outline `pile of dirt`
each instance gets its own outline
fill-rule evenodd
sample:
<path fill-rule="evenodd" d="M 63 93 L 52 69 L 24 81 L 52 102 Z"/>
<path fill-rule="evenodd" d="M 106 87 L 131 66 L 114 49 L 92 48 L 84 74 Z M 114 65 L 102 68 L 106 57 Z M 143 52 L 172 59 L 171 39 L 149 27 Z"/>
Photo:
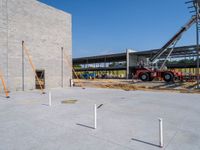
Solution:
<path fill-rule="evenodd" d="M 120 84 L 102 84 L 96 87 L 107 88 L 118 89 L 122 89 L 127 91 L 134 90 L 138 90 L 135 86 L 131 85 L 123 84 L 118 83 Z"/>
<path fill-rule="evenodd" d="M 171 83 L 171 84 L 163 82 L 157 81 L 148 82 L 134 81 L 134 82 L 131 80 L 110 80 L 112 79 L 107 80 L 101 79 L 103 80 L 81 80 L 81 84 L 80 81 L 75 83 L 76 86 L 81 86 L 81 85 L 85 87 L 102 88 L 121 89 L 127 91 L 135 90 L 152 91 L 160 91 L 164 92 L 164 91 L 168 92 L 172 92 L 189 93 L 200 93 L 200 90 L 196 90 L 195 87 L 196 87 L 196 83 L 194 82 L 184 82 Z"/>

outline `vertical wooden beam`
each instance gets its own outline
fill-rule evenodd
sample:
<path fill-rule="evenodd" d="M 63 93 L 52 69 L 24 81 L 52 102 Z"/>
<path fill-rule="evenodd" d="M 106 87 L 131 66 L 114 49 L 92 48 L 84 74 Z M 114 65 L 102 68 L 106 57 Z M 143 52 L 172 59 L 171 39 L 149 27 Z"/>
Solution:
<path fill-rule="evenodd" d="M 30 55 L 28 50 L 25 46 L 24 44 L 23 48 L 24 47 L 25 54 L 27 55 L 29 62 L 32 68 L 33 72 L 35 75 L 37 81 L 38 81 L 40 88 L 42 92 L 42 94 L 45 94 L 44 90 L 43 90 L 41 82 L 36 72 L 36 69 L 33 63 Z"/>
<path fill-rule="evenodd" d="M 0 79 L 1 79 L 4 90 L 6 97 L 7 98 L 9 98 L 9 93 L 7 89 L 6 84 L 3 77 L 3 74 L 0 69 Z"/>

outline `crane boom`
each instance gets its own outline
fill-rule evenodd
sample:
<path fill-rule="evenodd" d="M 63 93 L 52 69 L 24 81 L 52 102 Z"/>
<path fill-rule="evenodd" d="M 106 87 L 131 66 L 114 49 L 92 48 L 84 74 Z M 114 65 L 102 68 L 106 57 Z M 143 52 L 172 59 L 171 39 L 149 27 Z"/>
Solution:
<path fill-rule="evenodd" d="M 182 34 L 188 30 L 196 21 L 196 16 L 194 16 L 178 31 L 162 48 L 161 48 L 156 54 L 149 59 L 152 64 L 156 59 L 157 59 L 165 52 L 166 52 L 169 47 L 171 46 L 177 41 L 181 38 Z"/>

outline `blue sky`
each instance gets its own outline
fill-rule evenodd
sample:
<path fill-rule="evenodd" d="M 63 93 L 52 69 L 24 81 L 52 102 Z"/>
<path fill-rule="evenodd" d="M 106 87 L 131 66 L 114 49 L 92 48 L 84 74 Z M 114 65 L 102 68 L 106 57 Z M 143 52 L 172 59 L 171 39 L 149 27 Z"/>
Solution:
<path fill-rule="evenodd" d="M 190 19 L 191 15 L 184 0 L 41 0 L 42 2 L 72 14 L 73 20 L 73 57 L 91 56 L 96 55 L 124 52 L 126 48 L 131 48 L 139 51 L 152 49 L 161 47 Z M 185 33 L 182 39 L 177 46 L 195 44 L 195 28 L 194 26 L 186 33 Z"/>

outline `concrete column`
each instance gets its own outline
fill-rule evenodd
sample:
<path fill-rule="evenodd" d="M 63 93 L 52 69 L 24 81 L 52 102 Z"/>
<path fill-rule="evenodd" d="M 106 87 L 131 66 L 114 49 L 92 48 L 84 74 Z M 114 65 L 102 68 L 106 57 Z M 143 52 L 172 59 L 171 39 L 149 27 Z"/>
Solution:
<path fill-rule="evenodd" d="M 61 85 L 62 89 L 64 86 L 63 82 L 64 84 L 64 77 L 63 76 L 64 72 L 64 68 L 63 65 L 64 67 L 63 60 L 63 53 L 64 55 L 63 51 L 63 47 L 61 47 Z M 73 76 L 73 75 L 72 74 L 72 76 Z"/>
<path fill-rule="evenodd" d="M 129 57 L 130 59 L 129 54 L 129 50 L 127 48 L 126 53 L 126 62 L 127 66 L 126 71 L 126 77 L 128 80 L 129 76 Z"/>

